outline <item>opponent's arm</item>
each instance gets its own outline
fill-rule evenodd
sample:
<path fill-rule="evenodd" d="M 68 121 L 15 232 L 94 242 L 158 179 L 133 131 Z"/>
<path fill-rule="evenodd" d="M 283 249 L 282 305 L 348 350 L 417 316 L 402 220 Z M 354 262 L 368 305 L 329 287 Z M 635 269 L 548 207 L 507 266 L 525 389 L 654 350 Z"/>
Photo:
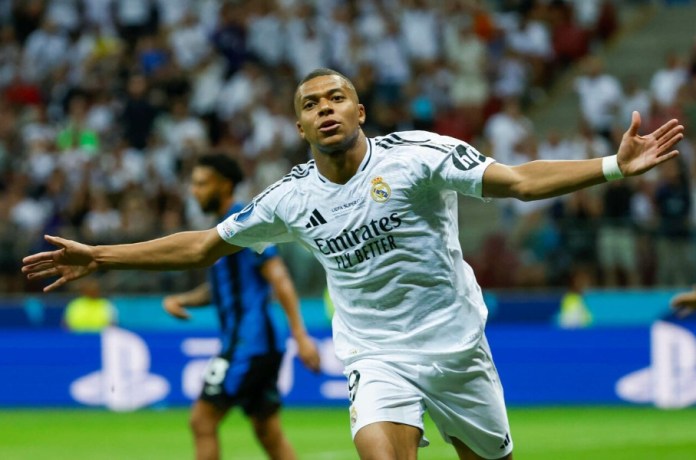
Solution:
<path fill-rule="evenodd" d="M 497 163 L 491 164 L 486 170 L 483 177 L 483 197 L 512 197 L 527 201 L 541 199 L 561 195 L 607 181 L 602 164 L 610 159 L 598 159 L 558 161 L 534 161 L 517 166 L 509 166 Z M 633 112 L 631 125 L 624 134 L 616 156 L 619 172 L 625 177 L 641 174 L 678 155 L 678 151 L 672 148 L 683 138 L 684 127 L 675 120 L 669 121 L 647 136 L 638 136 L 641 120 L 638 112 Z"/>
<path fill-rule="evenodd" d="M 210 304 L 211 300 L 211 295 L 210 284 L 206 282 L 189 291 L 177 294 L 170 295 L 163 297 L 163 308 L 171 315 L 180 319 L 188 319 L 191 317 L 185 308 L 206 306 Z"/>
<path fill-rule="evenodd" d="M 696 311 L 696 285 L 692 290 L 675 295 L 671 300 L 671 306 L 677 310 L 677 316 L 683 317 L 688 315 Z"/>
<path fill-rule="evenodd" d="M 48 235 L 44 238 L 59 249 L 27 256 L 23 260 L 22 272 L 30 279 L 40 279 L 57 276 L 57 280 L 43 289 L 47 292 L 56 289 L 66 283 L 83 277 L 100 269 L 135 269 L 164 271 L 195 268 L 209 266 L 220 257 L 236 252 L 241 249 L 224 241 L 218 234 L 216 228 L 204 231 L 180 232 L 161 238 L 138 243 L 117 245 L 91 246 L 74 241 Z"/>
<path fill-rule="evenodd" d="M 273 257 L 265 262 L 261 268 L 261 274 L 269 283 L 272 287 L 277 298 L 286 315 L 292 335 L 298 346 L 298 355 L 305 366 L 314 371 L 319 371 L 320 367 L 320 360 L 317 348 L 311 337 L 307 334 L 303 320 L 300 313 L 299 300 L 293 284 L 285 265 L 280 257 Z"/>

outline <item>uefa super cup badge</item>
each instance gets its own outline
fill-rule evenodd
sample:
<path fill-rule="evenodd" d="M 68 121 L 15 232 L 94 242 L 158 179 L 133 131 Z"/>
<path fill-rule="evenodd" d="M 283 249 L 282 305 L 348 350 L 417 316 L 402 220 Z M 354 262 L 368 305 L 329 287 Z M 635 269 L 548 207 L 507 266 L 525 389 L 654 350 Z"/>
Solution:
<path fill-rule="evenodd" d="M 391 190 L 388 184 L 384 181 L 382 177 L 379 176 L 372 179 L 371 196 L 373 200 L 379 203 L 385 202 L 390 198 L 391 194 Z"/>

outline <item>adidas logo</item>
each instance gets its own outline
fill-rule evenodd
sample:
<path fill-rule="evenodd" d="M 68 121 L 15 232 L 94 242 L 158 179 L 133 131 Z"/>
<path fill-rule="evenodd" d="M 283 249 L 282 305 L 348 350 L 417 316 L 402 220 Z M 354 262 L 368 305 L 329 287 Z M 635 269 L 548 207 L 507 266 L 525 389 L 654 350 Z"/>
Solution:
<path fill-rule="evenodd" d="M 313 228 L 327 223 L 327 222 L 323 216 L 321 215 L 317 209 L 314 209 L 312 213 L 308 223 L 304 226 L 307 228 Z"/>
<path fill-rule="evenodd" d="M 500 445 L 500 449 L 503 449 L 507 447 L 510 443 L 510 438 L 508 433 L 506 433 L 505 437 L 502 444 Z"/>

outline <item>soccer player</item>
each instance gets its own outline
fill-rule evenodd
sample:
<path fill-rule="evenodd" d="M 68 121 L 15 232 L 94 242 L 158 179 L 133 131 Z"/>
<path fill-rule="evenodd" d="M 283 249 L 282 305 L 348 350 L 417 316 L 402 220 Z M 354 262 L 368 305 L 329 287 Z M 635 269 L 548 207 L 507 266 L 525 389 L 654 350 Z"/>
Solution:
<path fill-rule="evenodd" d="M 50 291 L 99 269 L 181 269 L 212 264 L 217 259 L 248 246 L 260 251 L 269 242 L 298 241 L 315 255 L 326 271 L 330 296 L 334 304 L 333 333 L 336 354 L 344 363 L 349 387 L 351 429 L 360 459 L 416 459 L 418 446 L 428 444 L 423 434 L 423 413 L 428 411 L 445 440 L 452 443 L 460 459 L 511 459 L 513 446 L 501 387 L 484 333 L 487 310 L 474 274 L 463 258 L 458 238 L 457 193 L 481 198 L 508 197 L 531 200 L 556 196 L 613 179 L 640 174 L 679 154 L 673 147 L 683 136 L 683 126 L 673 119 L 645 137 L 638 135 L 640 116 L 636 112 L 616 154 L 600 159 L 569 161 L 535 161 L 512 167 L 493 161 L 465 142 L 424 131 L 401 132 L 368 139 L 361 129 L 367 115 L 351 82 L 338 72 L 319 68 L 300 81 L 294 99 L 299 135 L 309 143 L 314 158 L 263 191 L 245 208 L 208 231 L 178 233 L 151 241 L 126 245 L 90 246 L 53 236 L 45 237 L 59 249 L 25 257 L 23 271 L 30 278 L 59 277 L 44 289 Z"/>
<path fill-rule="evenodd" d="M 292 334 L 298 345 L 298 355 L 305 365 L 313 371 L 319 371 L 319 355 L 315 344 L 307 334 L 298 307 L 299 301 L 286 268 L 275 247 L 271 245 L 259 254 L 247 249 L 221 258 L 211 267 L 209 281 L 188 292 L 168 296 L 163 299 L 163 306 L 168 313 L 183 320 L 190 317 L 185 308 L 205 306 L 213 302 L 217 309 L 221 327 L 222 351 L 210 363 L 205 375 L 203 392 L 193 406 L 190 425 L 194 436 L 197 460 L 220 458 L 218 427 L 231 407 L 241 406 L 250 419 L 257 439 L 271 459 L 295 459 L 294 451 L 282 432 L 279 415 L 280 399 L 276 383 L 284 349 L 269 315 L 269 300 L 271 288 L 287 316 Z M 240 211 L 244 206 L 234 199 L 234 189 L 243 179 L 243 173 L 235 160 L 223 154 L 208 154 L 200 157 L 192 172 L 191 191 L 203 211 L 215 214 L 219 221 Z"/>

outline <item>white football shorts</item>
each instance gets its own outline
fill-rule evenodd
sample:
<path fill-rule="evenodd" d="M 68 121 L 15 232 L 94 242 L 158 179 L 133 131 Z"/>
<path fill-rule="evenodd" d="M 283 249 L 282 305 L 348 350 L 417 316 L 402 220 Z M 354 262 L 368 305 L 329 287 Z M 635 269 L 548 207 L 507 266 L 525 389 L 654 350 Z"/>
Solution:
<path fill-rule="evenodd" d="M 451 443 L 451 438 L 457 438 L 483 458 L 498 459 L 510 453 L 513 448 L 502 388 L 485 335 L 476 348 L 455 358 L 427 363 L 400 362 L 393 359 L 385 360 L 370 358 L 358 360 L 348 365 L 345 370 L 351 402 L 350 411 L 351 430 L 353 438 L 360 429 L 372 423 L 385 421 L 406 424 L 419 428 L 423 434 L 420 447 L 429 445 L 424 433 L 423 416 L 426 410 L 447 443 Z"/>

